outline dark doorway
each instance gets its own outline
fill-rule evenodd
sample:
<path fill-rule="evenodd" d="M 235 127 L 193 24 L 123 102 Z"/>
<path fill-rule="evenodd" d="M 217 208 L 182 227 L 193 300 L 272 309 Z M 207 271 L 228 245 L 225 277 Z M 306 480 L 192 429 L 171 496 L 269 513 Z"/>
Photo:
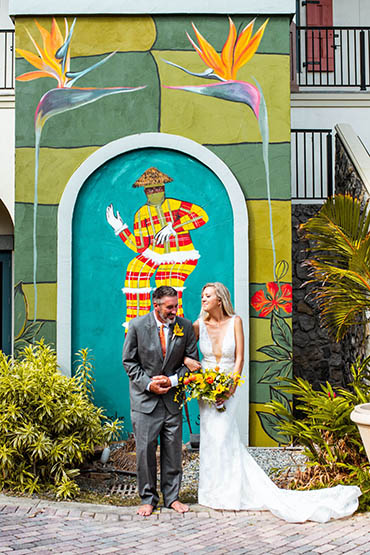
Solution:
<path fill-rule="evenodd" d="M 5 354 L 10 355 L 11 353 L 11 325 L 12 303 L 11 271 L 11 251 L 0 251 L 0 316 L 1 314 L 0 323 L 0 348 Z"/>

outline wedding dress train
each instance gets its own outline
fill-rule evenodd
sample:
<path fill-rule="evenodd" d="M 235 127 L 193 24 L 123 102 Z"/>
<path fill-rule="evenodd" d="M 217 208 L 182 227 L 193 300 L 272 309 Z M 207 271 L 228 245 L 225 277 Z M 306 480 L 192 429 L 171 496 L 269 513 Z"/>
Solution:
<path fill-rule="evenodd" d="M 275 515 L 289 522 L 303 522 L 307 520 L 322 522 L 351 515 L 358 508 L 358 498 L 362 491 L 356 486 L 337 486 L 320 490 L 300 491 L 285 490 L 278 488 L 258 465 L 241 442 L 235 415 L 240 393 L 240 388 L 225 404 L 226 410 L 221 412 L 206 403 L 200 402 L 200 459 L 198 501 L 202 505 L 216 509 L 235 510 L 269 510 Z M 205 324 L 200 317 L 199 324 L 199 346 L 203 357 L 202 368 L 213 368 L 217 366 L 223 371 L 232 371 L 235 359 L 234 316 L 230 321 L 223 342 L 221 360 L 217 362 L 212 349 L 212 344 Z"/>

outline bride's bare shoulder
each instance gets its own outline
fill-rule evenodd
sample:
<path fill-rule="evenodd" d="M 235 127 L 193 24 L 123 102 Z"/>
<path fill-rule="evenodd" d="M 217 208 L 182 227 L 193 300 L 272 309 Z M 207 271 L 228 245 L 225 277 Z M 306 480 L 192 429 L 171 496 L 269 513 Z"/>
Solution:
<path fill-rule="evenodd" d="M 197 319 L 197 320 L 193 322 L 193 327 L 195 334 L 198 339 L 199 335 L 199 319 Z"/>

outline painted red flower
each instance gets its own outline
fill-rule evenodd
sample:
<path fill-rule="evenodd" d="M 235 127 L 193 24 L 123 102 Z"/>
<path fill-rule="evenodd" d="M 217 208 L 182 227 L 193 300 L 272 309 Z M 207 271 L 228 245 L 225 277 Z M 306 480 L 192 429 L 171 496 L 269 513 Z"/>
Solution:
<path fill-rule="evenodd" d="M 266 282 L 267 296 L 265 296 L 265 292 L 262 289 L 256 292 L 252 297 L 251 304 L 257 312 L 261 311 L 258 317 L 264 317 L 271 313 L 274 310 L 282 309 L 287 313 L 292 313 L 292 286 L 289 284 L 285 284 L 279 287 L 279 285 L 275 282 Z"/>

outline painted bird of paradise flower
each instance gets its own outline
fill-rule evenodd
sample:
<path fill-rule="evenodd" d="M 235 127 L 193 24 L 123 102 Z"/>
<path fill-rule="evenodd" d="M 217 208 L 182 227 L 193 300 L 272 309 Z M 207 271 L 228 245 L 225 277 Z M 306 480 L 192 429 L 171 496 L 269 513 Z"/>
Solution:
<path fill-rule="evenodd" d="M 40 100 L 36 108 L 34 121 L 35 131 L 35 180 L 33 226 L 33 280 L 35 300 L 34 319 L 36 321 L 37 309 L 37 243 L 36 238 L 38 191 L 38 176 L 39 154 L 42 129 L 48 119 L 55 115 L 86 105 L 108 95 L 132 92 L 145 88 L 145 86 L 133 87 L 85 88 L 74 86 L 78 79 L 107 62 L 114 52 L 104 58 L 93 65 L 77 72 L 71 71 L 71 42 L 76 20 L 74 19 L 70 29 L 66 18 L 64 38 L 57 22 L 53 17 L 50 32 L 36 21 L 35 22 L 42 39 L 41 47 L 27 31 L 37 54 L 17 47 L 16 52 L 36 69 L 20 75 L 16 79 L 21 82 L 27 82 L 46 77 L 55 79 L 58 86 L 46 92 Z"/>
<path fill-rule="evenodd" d="M 269 209 L 270 233 L 273 256 L 273 270 L 276 265 L 276 256 L 273 231 L 271 199 L 268 155 L 269 133 L 267 109 L 262 89 L 255 79 L 255 85 L 244 81 L 237 80 L 237 73 L 256 53 L 261 41 L 268 22 L 268 18 L 253 35 L 254 19 L 238 34 L 234 22 L 229 17 L 229 32 L 220 55 L 215 49 L 201 34 L 194 24 L 192 25 L 198 44 L 187 34 L 189 41 L 208 68 L 203 73 L 196 73 L 167 60 L 165 62 L 195 77 L 217 81 L 217 83 L 206 84 L 194 86 L 166 86 L 165 88 L 185 91 L 221 99 L 227 101 L 244 103 L 252 110 L 258 122 L 262 139 L 263 157 L 265 169 Z"/>

